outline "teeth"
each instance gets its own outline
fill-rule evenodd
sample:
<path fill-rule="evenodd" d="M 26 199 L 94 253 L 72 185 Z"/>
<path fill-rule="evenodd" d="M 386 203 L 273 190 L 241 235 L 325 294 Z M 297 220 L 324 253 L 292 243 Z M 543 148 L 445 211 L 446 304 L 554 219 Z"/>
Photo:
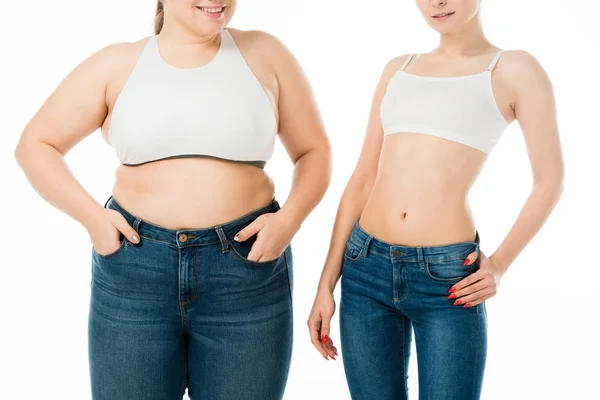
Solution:
<path fill-rule="evenodd" d="M 223 8 L 224 7 L 213 8 L 201 7 L 201 11 L 202 10 L 206 12 L 214 13 L 218 13 L 222 12 Z"/>

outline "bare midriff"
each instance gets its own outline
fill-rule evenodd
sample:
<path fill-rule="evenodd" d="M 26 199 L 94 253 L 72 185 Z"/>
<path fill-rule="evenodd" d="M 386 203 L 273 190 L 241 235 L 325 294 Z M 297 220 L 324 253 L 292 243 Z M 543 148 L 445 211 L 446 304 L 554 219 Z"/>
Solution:
<path fill-rule="evenodd" d="M 360 217 L 359 224 L 361 228 L 376 238 L 392 244 L 411 246 L 436 246 L 474 240 L 476 230 L 468 200 L 468 194 L 486 159 L 487 155 L 479 150 L 465 145 L 429 135 L 413 133 L 399 133 L 385 136 L 381 152 L 377 177 L 367 202 Z"/>
<path fill-rule="evenodd" d="M 210 227 L 230 221 L 261 207 L 269 203 L 274 197 L 274 183 L 264 170 L 255 166 L 229 161 L 194 157 L 156 161 L 136 166 L 119 166 L 116 172 L 116 180 L 112 191 L 115 200 L 132 214 L 148 222 L 171 229 L 196 229 Z"/>

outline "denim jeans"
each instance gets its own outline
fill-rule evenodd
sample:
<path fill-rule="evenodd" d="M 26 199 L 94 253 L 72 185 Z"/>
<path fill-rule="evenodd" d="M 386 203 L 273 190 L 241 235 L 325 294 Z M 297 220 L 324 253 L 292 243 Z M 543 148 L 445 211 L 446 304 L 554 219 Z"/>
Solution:
<path fill-rule="evenodd" d="M 293 282 L 291 245 L 275 260 L 263 262 L 249 261 L 247 257 L 256 236 L 245 242 L 234 242 L 233 236 L 260 215 L 280 210 L 275 198 L 265 206 L 232 221 L 206 229 L 171 230 L 138 219 L 111 198 L 107 206 L 121 213 L 140 236 L 140 244 L 133 244 L 121 235 L 121 247 L 112 254 L 100 255 L 92 248 L 92 278 L 89 317 L 89 358 L 92 394 L 94 400 L 181 400 L 187 386 L 190 398 L 194 400 L 282 399 L 289 369 L 292 347 L 292 294 Z"/>
<path fill-rule="evenodd" d="M 357 220 L 345 249 L 341 284 L 340 320 L 342 359 L 351 395 L 353 400 L 403 400 L 408 398 L 407 375 L 413 329 L 417 353 L 419 390 L 419 400 L 479 400 L 485 366 L 487 342 L 487 317 L 484 303 L 468 308 L 453 305 L 454 301 L 447 298 L 452 285 L 477 270 L 477 264 L 463 266 L 463 262 L 472 251 L 480 254 L 478 233 L 474 241 L 434 247 L 411 247 L 389 244 L 375 238 L 362 229 Z"/>

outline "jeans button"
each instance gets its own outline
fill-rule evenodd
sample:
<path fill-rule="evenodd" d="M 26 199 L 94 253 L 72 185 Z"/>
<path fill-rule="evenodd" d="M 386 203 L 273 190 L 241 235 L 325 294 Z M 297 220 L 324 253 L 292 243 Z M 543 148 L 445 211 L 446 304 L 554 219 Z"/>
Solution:
<path fill-rule="evenodd" d="M 397 257 L 401 255 L 401 252 L 398 250 L 393 250 L 392 252 L 392 256 L 395 257 Z"/>
<path fill-rule="evenodd" d="M 187 235 L 182 233 L 182 234 L 179 235 L 179 241 L 182 242 L 182 243 L 187 241 Z"/>

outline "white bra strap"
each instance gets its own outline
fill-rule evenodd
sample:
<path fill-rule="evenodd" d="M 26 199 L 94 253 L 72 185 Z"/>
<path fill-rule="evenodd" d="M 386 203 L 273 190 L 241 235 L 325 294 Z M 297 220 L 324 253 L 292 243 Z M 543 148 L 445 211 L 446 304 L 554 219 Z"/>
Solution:
<path fill-rule="evenodd" d="M 400 71 L 403 71 L 412 59 L 414 55 L 415 54 L 411 54 L 405 61 L 402 66 L 401 65 Z"/>
<path fill-rule="evenodd" d="M 495 55 L 487 69 L 487 71 L 492 71 L 493 69 L 497 63 L 503 51 L 501 48 Z"/>

